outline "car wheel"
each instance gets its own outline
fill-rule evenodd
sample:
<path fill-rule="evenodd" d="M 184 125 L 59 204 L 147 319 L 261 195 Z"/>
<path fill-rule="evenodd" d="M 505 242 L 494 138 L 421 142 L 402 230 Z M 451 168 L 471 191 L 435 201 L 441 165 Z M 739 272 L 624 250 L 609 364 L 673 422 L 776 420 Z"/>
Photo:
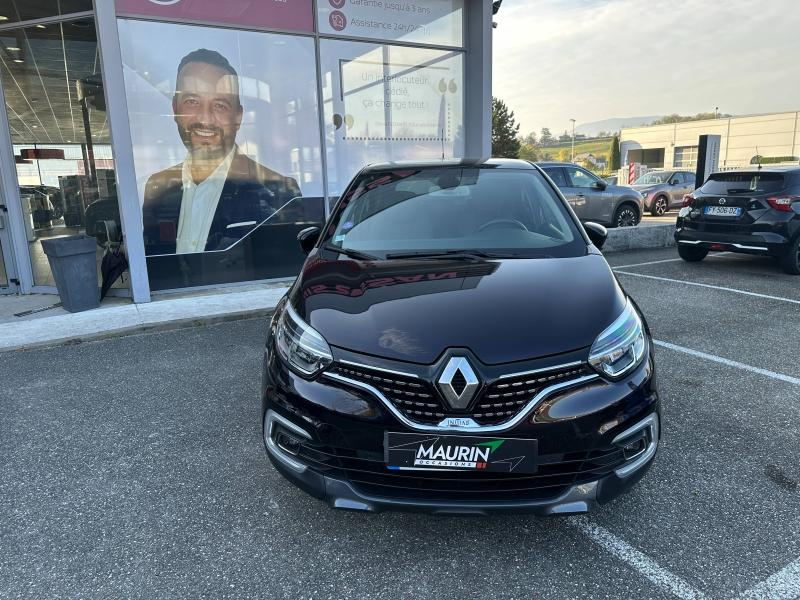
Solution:
<path fill-rule="evenodd" d="M 694 246 L 678 245 L 678 254 L 684 261 L 691 262 L 698 262 L 703 260 L 707 255 L 709 251 L 707 248 Z"/>
<path fill-rule="evenodd" d="M 663 216 L 668 210 L 668 202 L 666 197 L 662 196 L 659 196 L 654 199 L 651 209 L 652 216 Z"/>
<path fill-rule="evenodd" d="M 627 227 L 636 226 L 640 220 L 638 212 L 634 207 L 628 204 L 626 204 L 619 207 L 614 214 L 613 223 L 613 227 Z"/>
<path fill-rule="evenodd" d="M 793 275 L 800 275 L 800 237 L 797 237 L 790 246 L 788 251 L 781 259 L 781 267 L 784 272 Z"/>

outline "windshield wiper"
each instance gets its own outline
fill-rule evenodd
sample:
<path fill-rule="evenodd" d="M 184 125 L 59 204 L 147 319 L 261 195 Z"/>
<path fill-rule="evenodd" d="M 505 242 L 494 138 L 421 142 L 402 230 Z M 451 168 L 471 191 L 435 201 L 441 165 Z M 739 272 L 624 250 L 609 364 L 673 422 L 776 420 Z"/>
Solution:
<path fill-rule="evenodd" d="M 329 243 L 322 246 L 323 249 L 332 251 L 359 260 L 369 261 L 378 260 L 378 257 L 352 249 L 344 248 Z"/>
<path fill-rule="evenodd" d="M 492 259 L 517 258 L 523 256 L 518 254 L 511 254 L 495 253 L 478 250 L 443 250 L 441 251 L 426 251 L 402 253 L 391 253 L 386 255 L 386 260 L 413 258 L 430 259 L 439 259 L 444 258 L 458 260 L 475 260 Z"/>

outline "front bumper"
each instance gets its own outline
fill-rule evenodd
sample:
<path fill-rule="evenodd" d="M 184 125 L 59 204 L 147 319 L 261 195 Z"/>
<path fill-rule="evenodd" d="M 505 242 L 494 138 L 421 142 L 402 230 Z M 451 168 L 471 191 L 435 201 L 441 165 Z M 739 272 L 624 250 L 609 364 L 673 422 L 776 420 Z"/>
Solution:
<path fill-rule="evenodd" d="M 362 491 L 345 479 L 339 479 L 316 471 L 276 444 L 269 434 L 275 424 L 294 428 L 294 424 L 270 410 L 265 417 L 264 438 L 269 458 L 275 467 L 282 475 L 313 496 L 324 500 L 333 508 L 373 512 L 392 510 L 441 514 L 485 514 L 501 512 L 514 513 L 526 512 L 543 516 L 585 513 L 599 505 L 609 501 L 632 488 L 647 472 L 656 453 L 659 441 L 659 414 L 655 412 L 634 427 L 638 430 L 650 428 L 654 441 L 641 456 L 611 473 L 593 481 L 569 486 L 555 496 L 539 499 L 464 501 L 431 498 L 421 494 L 416 498 L 405 498 L 373 495 Z"/>
<path fill-rule="evenodd" d="M 264 441 L 270 460 L 282 475 L 310 494 L 327 502 L 331 507 L 374 512 L 392 510 L 454 514 L 483 514 L 493 512 L 527 512 L 542 515 L 583 513 L 629 490 L 648 471 L 657 450 L 660 433 L 660 411 L 652 355 L 622 382 L 611 383 L 599 378 L 573 389 L 561 389 L 544 398 L 519 424 L 507 431 L 486 436 L 538 439 L 540 464 L 538 473 L 528 476 L 467 472 L 388 472 L 383 461 L 384 431 L 411 431 L 366 391 L 339 386 L 332 380 L 307 381 L 295 376 L 268 352 L 265 363 L 263 418 Z M 641 453 L 625 458 L 620 449 L 625 441 L 644 435 L 649 441 Z M 464 434 L 457 430 L 446 430 L 441 433 Z"/>

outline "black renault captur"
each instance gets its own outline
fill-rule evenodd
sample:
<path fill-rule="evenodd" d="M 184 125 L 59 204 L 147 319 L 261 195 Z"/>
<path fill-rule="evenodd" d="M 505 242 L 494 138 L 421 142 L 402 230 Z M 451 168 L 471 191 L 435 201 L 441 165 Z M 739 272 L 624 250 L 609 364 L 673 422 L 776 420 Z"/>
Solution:
<path fill-rule="evenodd" d="M 277 308 L 269 328 L 264 359 L 261 414 L 266 451 L 277 470 L 307 492 L 339 508 L 373 511 L 397 509 L 452 513 L 527 511 L 543 514 L 580 513 L 629 489 L 649 469 L 660 439 L 660 412 L 650 335 L 640 312 L 618 283 L 600 251 L 606 231 L 596 223 L 582 226 L 552 181 L 537 167 L 524 161 L 490 160 L 378 165 L 363 169 L 343 193 L 323 230 L 311 227 L 298 237 L 308 257 L 297 280 Z"/>
<path fill-rule="evenodd" d="M 715 173 L 697 190 L 684 198 L 684 206 L 679 213 L 676 225 L 675 237 L 680 257 L 689 262 L 702 261 L 713 250 L 771 256 L 779 259 L 782 269 L 789 274 L 800 275 L 800 168 L 755 168 Z"/>

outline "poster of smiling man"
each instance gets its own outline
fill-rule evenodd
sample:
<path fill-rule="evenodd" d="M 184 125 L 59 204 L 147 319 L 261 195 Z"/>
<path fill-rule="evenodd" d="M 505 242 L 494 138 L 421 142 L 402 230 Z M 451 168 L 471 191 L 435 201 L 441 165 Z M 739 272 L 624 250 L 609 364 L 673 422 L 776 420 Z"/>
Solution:
<path fill-rule="evenodd" d="M 144 246 L 148 256 L 225 251 L 266 223 L 292 222 L 305 219 L 305 197 L 322 197 L 322 183 L 313 41 L 308 38 L 278 34 L 122 19 L 119 25 L 137 180 L 142 205 Z M 144 44 L 141 40 L 158 40 L 157 44 Z"/>

